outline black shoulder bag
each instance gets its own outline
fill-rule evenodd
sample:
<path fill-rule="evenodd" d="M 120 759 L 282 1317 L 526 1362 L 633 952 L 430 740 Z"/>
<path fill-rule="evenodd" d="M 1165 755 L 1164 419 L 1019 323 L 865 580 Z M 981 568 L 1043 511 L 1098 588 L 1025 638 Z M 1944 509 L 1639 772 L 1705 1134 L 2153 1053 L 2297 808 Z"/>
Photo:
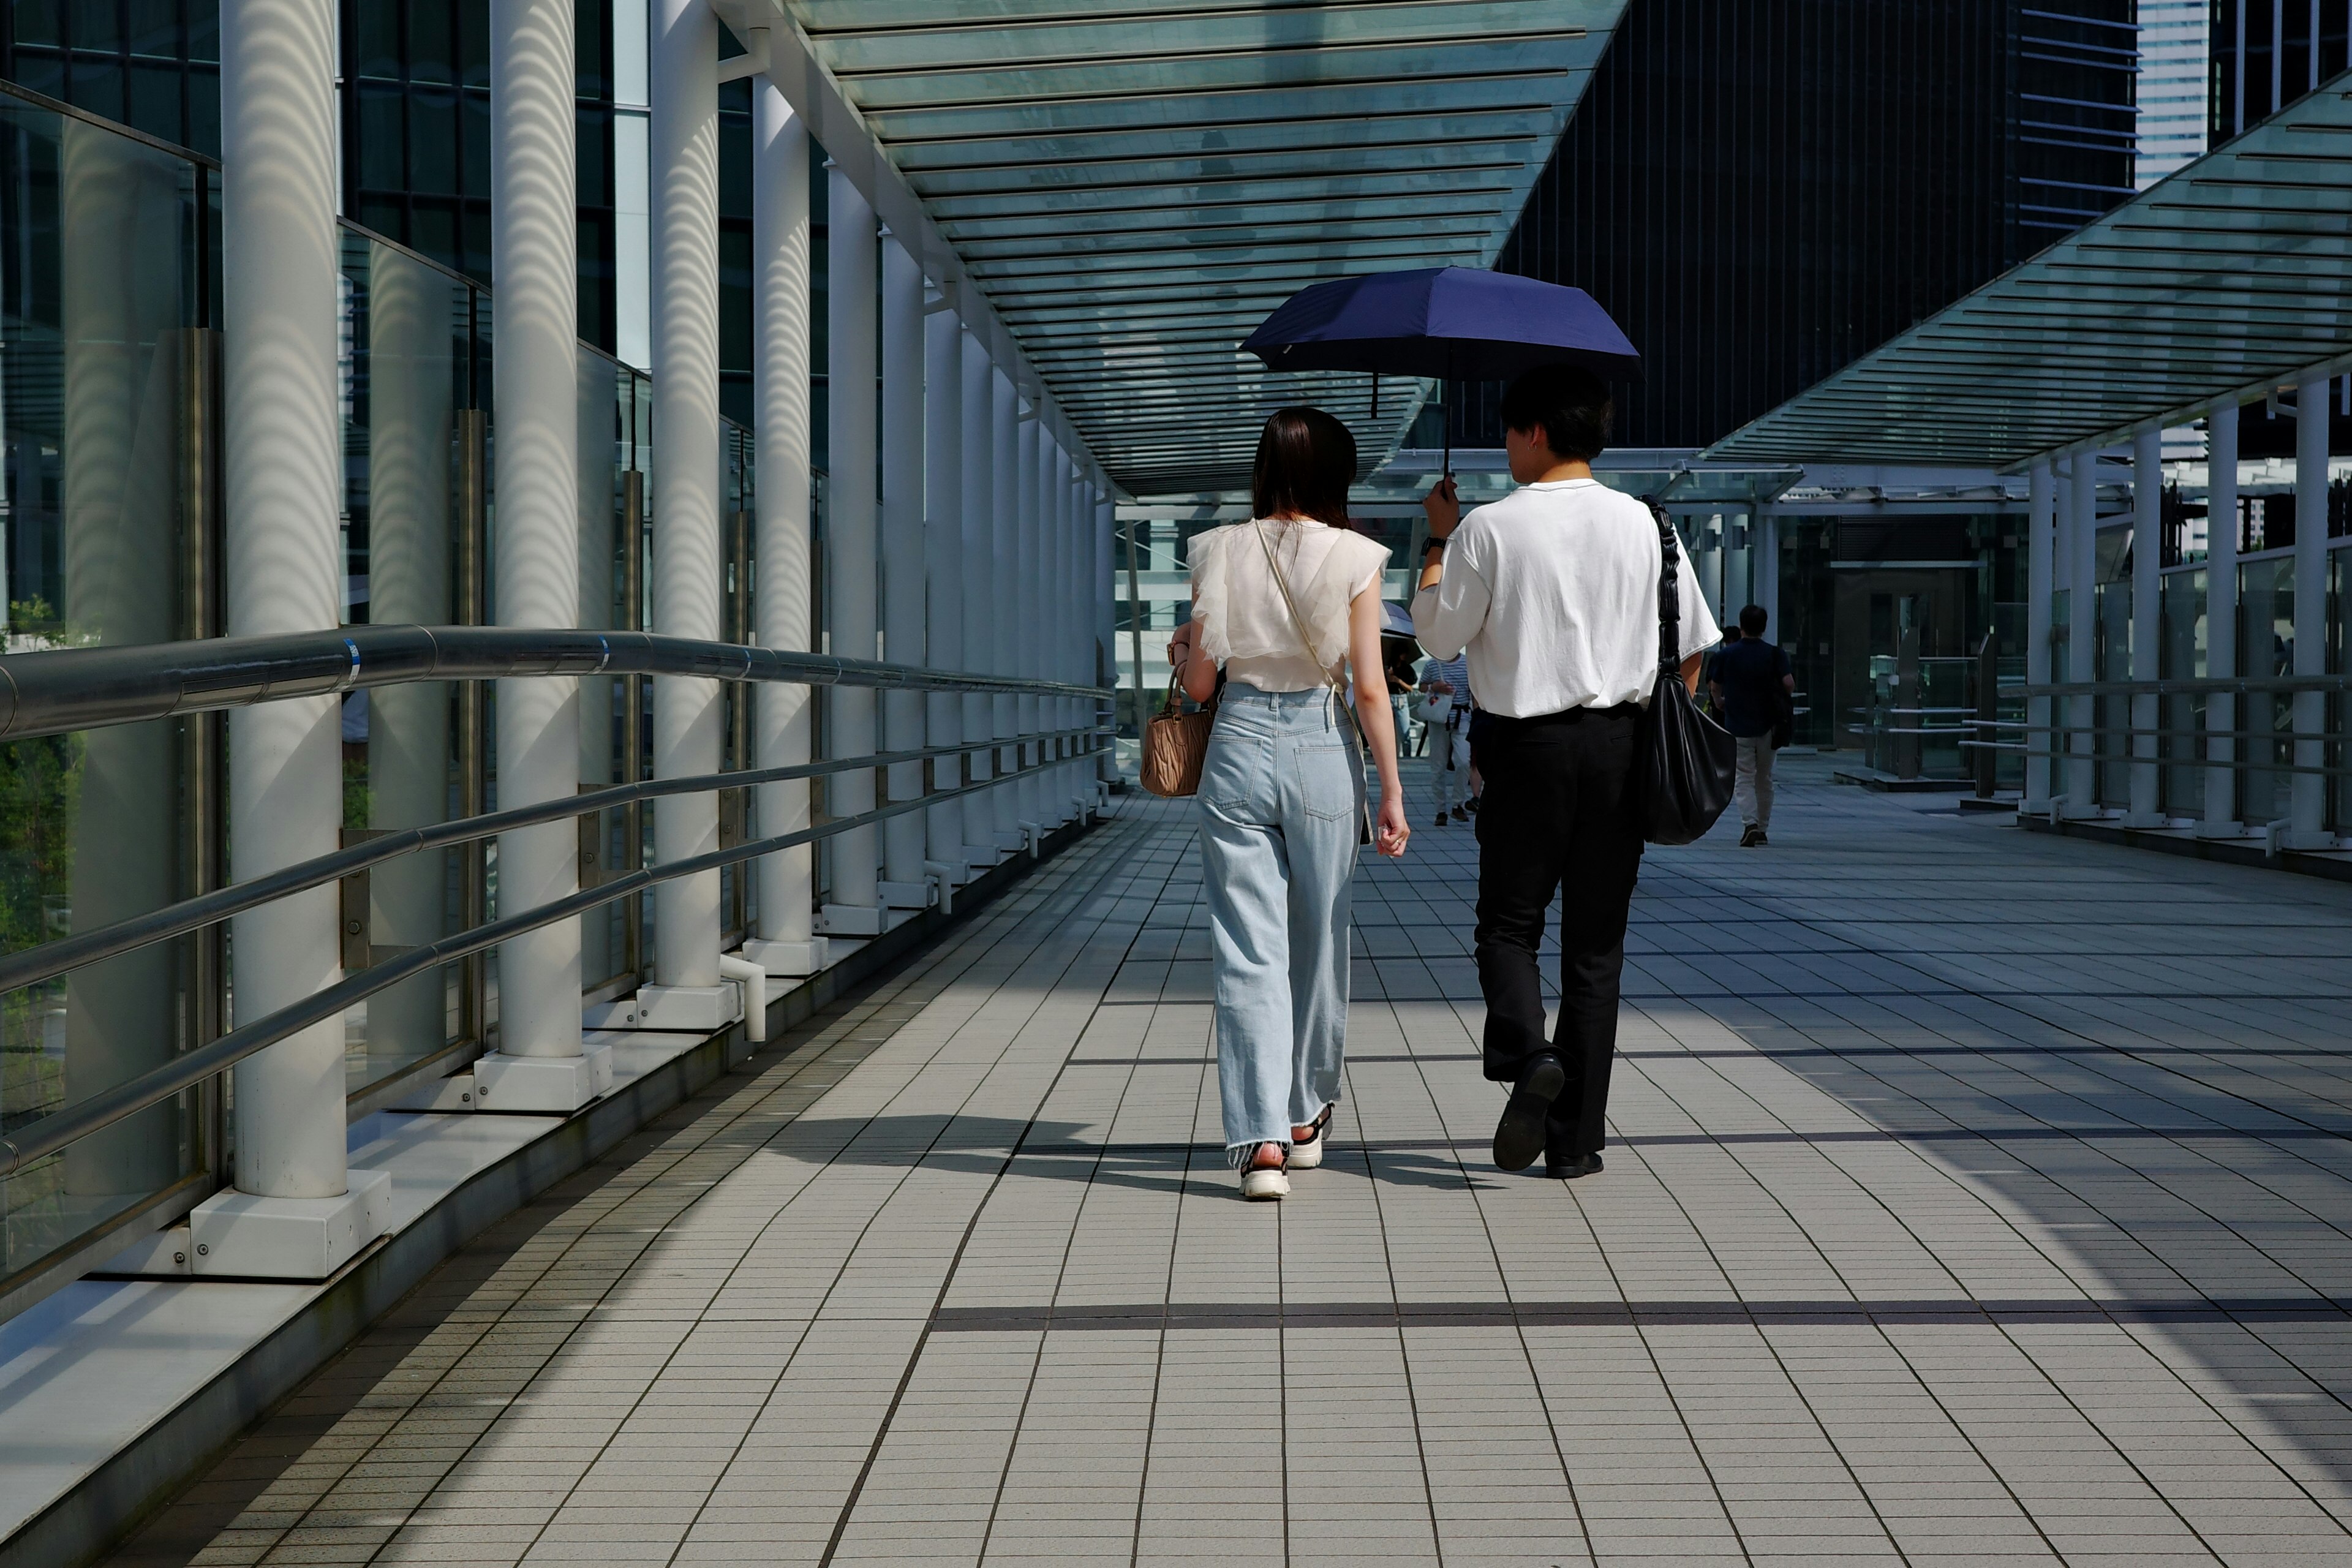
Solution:
<path fill-rule="evenodd" d="M 1697 708 L 1682 679 L 1679 647 L 1678 539 L 1670 520 L 1657 512 L 1663 564 L 1659 591 L 1660 657 L 1654 689 L 1640 730 L 1638 771 L 1639 809 L 1645 841 L 1664 845 L 1685 845 L 1704 836 L 1731 802 L 1736 769 L 1736 742 L 1729 732 Z"/>

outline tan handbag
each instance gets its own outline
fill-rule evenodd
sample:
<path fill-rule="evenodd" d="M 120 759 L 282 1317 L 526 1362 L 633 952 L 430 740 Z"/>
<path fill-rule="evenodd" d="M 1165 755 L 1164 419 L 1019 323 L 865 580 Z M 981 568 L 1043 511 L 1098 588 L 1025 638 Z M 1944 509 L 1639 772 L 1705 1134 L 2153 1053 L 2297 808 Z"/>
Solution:
<path fill-rule="evenodd" d="M 1190 797 L 1198 793 L 1219 696 L 1216 692 L 1195 712 L 1181 711 L 1178 678 L 1172 673 L 1162 710 L 1146 722 L 1143 733 L 1139 768 L 1140 786 L 1152 795 L 1167 798 Z"/>

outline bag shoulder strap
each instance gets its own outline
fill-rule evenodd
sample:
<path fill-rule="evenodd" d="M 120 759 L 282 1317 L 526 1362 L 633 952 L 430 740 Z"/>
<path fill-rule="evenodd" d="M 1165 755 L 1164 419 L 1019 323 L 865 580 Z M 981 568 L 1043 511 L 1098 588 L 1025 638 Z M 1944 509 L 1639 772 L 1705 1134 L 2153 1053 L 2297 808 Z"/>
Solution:
<path fill-rule="evenodd" d="M 1263 521 L 1254 519 L 1253 525 L 1265 554 L 1269 569 L 1283 597 L 1295 628 L 1298 633 L 1308 661 L 1315 664 L 1323 677 L 1326 686 L 1334 691 L 1338 690 L 1338 682 L 1329 670 L 1323 668 L 1315 654 L 1311 635 L 1295 601 L 1284 573 L 1266 536 Z"/>
<path fill-rule="evenodd" d="M 1659 640 L 1661 669 L 1679 673 L 1681 662 L 1679 651 L 1679 601 L 1678 568 L 1680 557 L 1678 536 L 1669 517 L 1661 510 L 1653 508 L 1653 514 L 1660 532 L 1662 569 L 1658 595 L 1660 626 Z"/>

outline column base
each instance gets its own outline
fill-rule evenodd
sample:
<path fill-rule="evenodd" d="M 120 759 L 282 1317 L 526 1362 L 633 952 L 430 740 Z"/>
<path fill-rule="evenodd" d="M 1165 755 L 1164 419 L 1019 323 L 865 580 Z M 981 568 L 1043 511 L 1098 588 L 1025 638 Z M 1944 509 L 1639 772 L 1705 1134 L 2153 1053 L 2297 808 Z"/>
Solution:
<path fill-rule="evenodd" d="M 578 1057 L 528 1057 L 492 1052 L 478 1059 L 474 1067 L 474 1108 L 483 1111 L 570 1114 L 611 1090 L 613 1079 L 610 1046 L 598 1045 L 586 1047 Z"/>
<path fill-rule="evenodd" d="M 2326 829 L 2298 829 L 2289 828 L 2280 834 L 2280 847 L 2295 851 L 2333 851 L 2340 847 L 2336 834 Z"/>
<path fill-rule="evenodd" d="M 994 845 L 987 846 L 964 845 L 962 848 L 962 858 L 972 876 L 998 865 L 1003 854 Z"/>
<path fill-rule="evenodd" d="M 906 882 L 884 880 L 877 883 L 877 894 L 884 908 L 898 910 L 919 910 L 929 908 L 932 900 L 929 884 L 925 881 Z"/>
<path fill-rule="evenodd" d="M 820 936 L 803 942 L 754 939 L 746 941 L 740 951 L 747 961 L 761 965 L 771 977 L 799 978 L 818 974 L 827 964 L 825 939 Z"/>
<path fill-rule="evenodd" d="M 2172 826 L 2171 820 L 2166 814 L 2159 812 L 2127 812 L 2120 819 L 2121 826 L 2128 829 L 2167 829 Z"/>
<path fill-rule="evenodd" d="M 266 1197 L 232 1190 L 205 1199 L 189 1215 L 190 1269 L 196 1276 L 314 1280 L 328 1278 L 388 1229 L 391 1211 L 391 1174 L 379 1169 L 349 1171 L 347 1192 L 340 1196 L 310 1199 Z"/>
<path fill-rule="evenodd" d="M 997 848 L 1002 856 L 1020 853 L 1027 847 L 1028 837 L 1025 833 L 1014 830 L 997 829 L 992 835 Z"/>
<path fill-rule="evenodd" d="M 2196 825 L 2195 835 L 2199 839 L 2214 840 L 2238 839 L 2248 834 L 2247 825 L 2232 820 L 2201 821 Z"/>
<path fill-rule="evenodd" d="M 1049 830 L 1042 824 L 1023 819 L 1018 825 L 1024 840 L 1023 846 L 1033 858 L 1038 857 L 1042 851 L 1042 841 Z"/>
<path fill-rule="evenodd" d="M 590 1010 L 591 1026 L 663 1031 L 716 1033 L 741 1017 L 741 990 L 733 984 L 707 987 L 643 986 L 635 997 Z M 599 1025 L 594 1020 L 595 1013 L 611 1013 L 611 1020 Z"/>
<path fill-rule="evenodd" d="M 2079 805 L 2063 799 L 2057 803 L 2059 816 L 2064 821 L 2091 821 L 2106 819 L 2108 813 L 2105 807 L 2095 805 Z"/>
<path fill-rule="evenodd" d="M 817 921 L 818 928 L 823 934 L 861 938 L 879 936 L 886 929 L 883 908 L 877 907 L 828 904 L 821 907 Z"/>

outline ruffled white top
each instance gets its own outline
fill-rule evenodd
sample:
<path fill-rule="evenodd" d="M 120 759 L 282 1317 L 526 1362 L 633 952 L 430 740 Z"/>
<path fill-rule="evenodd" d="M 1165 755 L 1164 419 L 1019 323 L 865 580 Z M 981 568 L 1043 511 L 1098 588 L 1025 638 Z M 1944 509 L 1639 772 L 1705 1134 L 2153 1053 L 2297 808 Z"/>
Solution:
<path fill-rule="evenodd" d="M 1377 584 L 1391 552 L 1364 535 L 1309 521 L 1258 521 L 1219 527 L 1193 537 L 1188 547 L 1197 647 L 1234 679 L 1265 691 L 1294 691 L 1319 688 L 1348 657 L 1349 605 L 1356 595 Z M 1265 546 L 1270 546 L 1313 641 L 1308 648 L 1272 574 Z"/>

